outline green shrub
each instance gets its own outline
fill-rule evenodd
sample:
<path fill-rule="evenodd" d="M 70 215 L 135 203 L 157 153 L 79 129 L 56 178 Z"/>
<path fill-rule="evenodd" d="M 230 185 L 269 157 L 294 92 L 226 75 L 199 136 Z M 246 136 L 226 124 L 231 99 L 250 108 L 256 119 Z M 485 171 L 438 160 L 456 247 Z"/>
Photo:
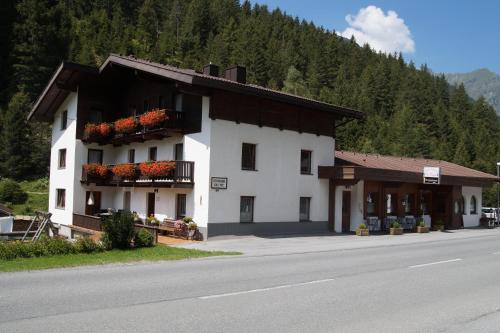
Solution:
<path fill-rule="evenodd" d="M 391 227 L 394 228 L 400 228 L 401 227 L 400 223 L 396 221 L 397 222 L 393 222 Z"/>
<path fill-rule="evenodd" d="M 184 216 L 186 217 L 182 218 L 182 221 L 187 224 L 191 222 L 193 222 L 193 218 L 189 216 Z"/>
<path fill-rule="evenodd" d="M 152 247 L 154 244 L 154 237 L 150 232 L 145 229 L 141 228 L 136 233 L 134 237 L 134 245 L 137 247 Z"/>
<path fill-rule="evenodd" d="M 82 237 L 77 239 L 74 245 L 76 251 L 80 253 L 90 253 L 99 252 L 104 250 L 103 246 L 89 237 Z"/>
<path fill-rule="evenodd" d="M 73 244 L 61 238 L 54 238 L 42 237 L 39 241 L 31 242 L 14 241 L 10 242 L 0 242 L 0 259 L 7 260 L 18 258 L 26 258 L 46 256 L 57 255 L 62 255 L 76 253 L 77 251 Z"/>
<path fill-rule="evenodd" d="M 14 204 L 22 204 L 26 202 L 28 197 L 27 193 L 23 190 L 19 184 L 13 180 L 9 179 L 2 179 L 0 182 L 0 202 L 8 202 Z"/>
<path fill-rule="evenodd" d="M 361 223 L 358 227 L 358 229 L 366 229 L 367 228 L 365 224 L 363 223 Z"/>
<path fill-rule="evenodd" d="M 422 219 L 418 224 L 417 226 L 420 227 L 426 227 L 426 225 L 424 221 Z"/>
<path fill-rule="evenodd" d="M 112 244 L 108 234 L 105 232 L 103 232 L 100 239 L 101 245 L 105 250 L 111 250 L 112 248 Z"/>
<path fill-rule="evenodd" d="M 115 213 L 104 221 L 103 226 L 104 231 L 107 235 L 109 244 L 108 244 L 107 248 L 118 248 L 122 249 L 129 248 L 132 240 L 135 234 L 134 217 L 130 212 L 118 212 Z"/>

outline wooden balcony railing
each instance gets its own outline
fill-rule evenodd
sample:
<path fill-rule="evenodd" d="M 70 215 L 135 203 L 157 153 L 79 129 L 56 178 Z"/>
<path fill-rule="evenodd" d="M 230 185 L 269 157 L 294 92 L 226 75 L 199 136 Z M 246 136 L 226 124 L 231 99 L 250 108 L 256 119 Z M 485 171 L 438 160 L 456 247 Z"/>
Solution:
<path fill-rule="evenodd" d="M 139 168 L 140 163 L 134 164 L 134 175 L 131 177 L 123 177 L 113 174 L 111 170 L 116 165 L 105 165 L 108 169 L 108 175 L 105 177 L 93 176 L 89 175 L 84 165 L 82 168 L 82 177 L 81 182 L 87 184 L 94 183 L 98 186 L 112 186 L 135 187 L 181 187 L 192 188 L 194 184 L 194 162 L 190 161 L 168 161 L 175 163 L 175 167 L 171 170 L 170 170 L 166 176 L 154 178 L 148 177 L 141 175 Z"/>
<path fill-rule="evenodd" d="M 136 129 L 131 133 L 118 133 L 114 131 L 107 137 L 102 137 L 98 136 L 94 137 L 89 137 L 84 134 L 82 141 L 85 143 L 111 144 L 117 146 L 134 142 L 143 142 L 149 140 L 158 140 L 170 136 L 172 132 L 182 132 L 184 129 L 184 112 L 169 110 L 164 110 L 168 117 L 169 118 L 156 126 L 152 127 L 147 127 L 140 125 L 139 119 L 140 115 L 135 117 Z M 111 126 L 113 123 L 109 123 Z"/>
<path fill-rule="evenodd" d="M 101 231 L 101 218 L 99 217 L 81 214 L 73 213 L 73 225 L 79 227 L 92 230 Z"/>

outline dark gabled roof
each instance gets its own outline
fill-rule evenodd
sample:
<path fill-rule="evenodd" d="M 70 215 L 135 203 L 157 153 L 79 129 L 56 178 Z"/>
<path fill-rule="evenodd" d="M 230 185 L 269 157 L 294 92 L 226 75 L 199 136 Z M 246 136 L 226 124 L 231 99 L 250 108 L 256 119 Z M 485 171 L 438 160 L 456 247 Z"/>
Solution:
<path fill-rule="evenodd" d="M 230 91 L 243 94 L 252 95 L 291 104 L 297 105 L 302 107 L 335 113 L 340 117 L 344 117 L 360 119 L 364 118 L 364 114 L 358 111 L 351 109 L 337 106 L 311 99 L 251 84 L 245 84 L 218 77 L 203 74 L 191 69 L 183 69 L 171 66 L 134 58 L 134 57 L 111 54 L 105 61 L 99 69 L 81 65 L 69 63 L 62 63 L 35 104 L 28 118 L 32 118 L 35 114 L 41 118 L 50 111 L 49 109 L 57 104 L 57 98 L 66 97 L 68 93 L 61 92 L 66 88 L 74 85 L 74 80 L 80 79 L 81 75 L 93 75 L 102 73 L 109 65 L 117 65 L 134 69 L 180 82 L 193 85 Z M 77 75 L 75 71 L 83 71 Z M 76 66 L 82 66 L 79 70 Z"/>

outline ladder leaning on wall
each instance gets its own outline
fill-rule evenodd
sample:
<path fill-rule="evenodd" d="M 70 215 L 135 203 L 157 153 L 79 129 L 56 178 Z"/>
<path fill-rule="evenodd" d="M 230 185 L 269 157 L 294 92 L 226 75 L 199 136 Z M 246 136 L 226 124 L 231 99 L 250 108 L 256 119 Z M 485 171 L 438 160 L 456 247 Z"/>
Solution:
<path fill-rule="evenodd" d="M 28 228 L 25 232 L 22 238 L 22 241 L 29 240 L 26 238 L 31 237 L 30 241 L 34 241 L 38 240 L 45 229 L 48 225 L 54 236 L 58 234 L 58 228 L 56 228 L 50 218 L 52 214 L 47 212 L 36 211 L 34 216 Z M 28 235 L 33 234 L 32 237 Z"/>

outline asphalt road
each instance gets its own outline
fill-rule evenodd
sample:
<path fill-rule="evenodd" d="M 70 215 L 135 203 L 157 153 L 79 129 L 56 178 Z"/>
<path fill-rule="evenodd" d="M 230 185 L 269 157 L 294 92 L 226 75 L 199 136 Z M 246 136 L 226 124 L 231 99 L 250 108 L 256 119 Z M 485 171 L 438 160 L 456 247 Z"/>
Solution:
<path fill-rule="evenodd" d="M 500 332 L 500 235 L 482 237 L 417 244 L 297 254 L 202 259 L 174 262 L 150 263 L 29 272 L 0 274 L 0 332 L 299 332 Z"/>

